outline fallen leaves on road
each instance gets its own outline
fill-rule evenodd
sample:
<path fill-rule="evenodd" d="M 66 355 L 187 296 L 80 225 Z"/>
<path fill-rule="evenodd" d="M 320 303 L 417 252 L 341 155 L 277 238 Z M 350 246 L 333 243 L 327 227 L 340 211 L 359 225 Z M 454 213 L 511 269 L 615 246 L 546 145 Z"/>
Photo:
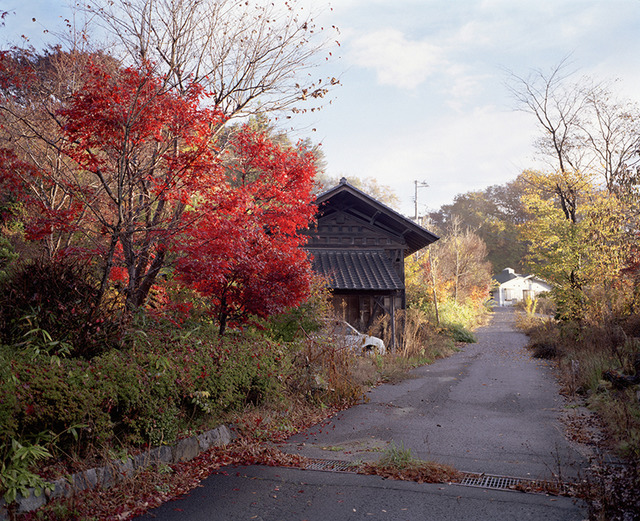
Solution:
<path fill-rule="evenodd" d="M 361 465 L 358 469 L 358 473 L 362 474 L 377 475 L 387 478 L 422 483 L 443 483 L 454 482 L 462 478 L 462 474 L 450 465 L 442 464 L 426 461 L 420 461 L 416 460 L 401 468 L 394 465 L 382 465 L 378 463 L 366 463 Z"/>

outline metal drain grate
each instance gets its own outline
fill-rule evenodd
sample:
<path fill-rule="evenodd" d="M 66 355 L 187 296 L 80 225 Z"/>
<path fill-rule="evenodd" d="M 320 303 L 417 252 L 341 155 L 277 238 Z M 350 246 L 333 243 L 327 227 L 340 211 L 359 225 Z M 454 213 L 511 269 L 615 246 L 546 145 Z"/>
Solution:
<path fill-rule="evenodd" d="M 452 484 L 481 488 L 499 490 L 507 490 L 534 493 L 545 493 L 553 495 L 565 495 L 570 489 L 569 484 L 541 480 L 495 475 L 479 474 L 467 472 L 463 472 L 461 478 L 452 482 Z M 358 472 L 358 463 L 340 460 L 316 459 L 311 459 L 304 469 L 311 470 L 338 472 Z"/>
<path fill-rule="evenodd" d="M 524 478 L 510 477 L 504 476 L 468 473 L 464 473 L 462 478 L 459 482 L 460 485 L 490 489 L 507 490 L 511 490 L 523 492 L 544 493 L 554 495 L 565 495 L 571 490 L 571 484 L 555 481 L 535 480 Z"/>
<path fill-rule="evenodd" d="M 530 484 L 531 480 L 512 477 L 489 475 L 466 474 L 460 482 L 461 485 L 485 488 L 498 489 L 504 489 L 511 490 L 524 484 Z"/>
<path fill-rule="evenodd" d="M 318 470 L 348 472 L 356 472 L 357 464 L 353 462 L 338 460 L 313 459 L 305 468 L 309 470 Z"/>

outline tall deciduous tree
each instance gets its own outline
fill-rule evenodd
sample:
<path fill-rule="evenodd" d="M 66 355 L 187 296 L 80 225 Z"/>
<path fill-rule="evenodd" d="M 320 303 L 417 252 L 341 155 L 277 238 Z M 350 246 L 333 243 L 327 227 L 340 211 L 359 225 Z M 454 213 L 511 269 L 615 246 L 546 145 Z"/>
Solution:
<path fill-rule="evenodd" d="M 557 284 L 557 293 L 562 315 L 571 318 L 580 318 L 585 313 L 590 293 L 605 281 L 610 287 L 618 277 L 625 256 L 629 255 L 627 246 L 633 240 L 627 232 L 637 229 L 637 166 L 640 159 L 640 120 L 637 107 L 632 103 L 616 101 L 605 84 L 596 84 L 588 78 L 573 83 L 566 72 L 566 61 L 547 74 L 538 71 L 528 78 L 516 78 L 514 92 L 521 108 L 533 114 L 540 125 L 543 134 L 539 143 L 541 152 L 552 159 L 552 170 L 546 173 L 527 173 L 530 184 L 525 198 L 533 219 L 523 230 L 531 244 L 530 257 L 539 273 Z"/>
<path fill-rule="evenodd" d="M 212 187 L 206 203 L 196 206 L 193 213 L 201 215 L 186 231 L 178 249 L 185 253 L 178 262 L 179 277 L 208 299 L 223 335 L 229 324 L 243 323 L 251 316 L 265 317 L 282 311 L 301 302 L 308 295 L 311 278 L 310 262 L 302 246 L 306 237 L 298 232 L 308 227 L 316 211 L 312 203 L 312 185 L 315 172 L 313 154 L 273 142 L 264 133 L 245 127 L 232 137 L 230 156 L 226 162 L 228 184 L 223 187 Z"/>
<path fill-rule="evenodd" d="M 630 257 L 633 239 L 625 225 L 626 213 L 623 202 L 615 195 L 593 185 L 583 186 L 580 196 L 580 209 L 574 222 L 566 218 L 554 190 L 547 189 L 549 185 L 553 186 L 554 180 L 542 173 L 528 172 L 530 182 L 523 197 L 523 202 L 530 213 L 530 220 L 521 226 L 523 238 L 529 242 L 528 262 L 537 274 L 553 284 L 559 316 L 566 319 L 581 319 L 603 305 L 606 301 L 610 304 L 617 300 L 614 296 L 618 280 Z"/>
<path fill-rule="evenodd" d="M 628 192 L 630 187 L 638 183 L 637 170 L 640 159 L 640 112 L 637 105 L 627 101 L 616 100 L 606 84 L 596 83 L 590 78 L 582 78 L 574 82 L 567 70 L 567 60 L 563 61 L 548 73 L 535 71 L 527 77 L 512 76 L 512 89 L 518 108 L 532 114 L 540 126 L 541 136 L 536 145 L 543 156 L 550 160 L 552 176 L 547 176 L 548 181 L 552 181 L 561 208 L 566 218 L 576 223 L 579 195 L 585 184 L 591 184 L 594 179 L 600 179 L 606 189 L 610 192 L 623 190 Z"/>
<path fill-rule="evenodd" d="M 487 298 L 491 276 L 491 266 L 487 259 L 486 245 L 478 236 L 467 228 L 463 228 L 460 219 L 456 218 L 450 224 L 447 235 L 440 241 L 438 266 L 441 271 L 440 280 L 447 281 L 448 293 L 456 303 L 468 300 L 481 301 Z"/>
<path fill-rule="evenodd" d="M 90 211 L 98 227 L 96 231 L 106 236 L 106 244 L 100 245 L 105 261 L 102 284 L 103 290 L 119 251 L 126 273 L 126 299 L 129 307 L 134 308 L 143 304 L 164 263 L 169 241 L 180 228 L 183 214 L 193 197 L 203 186 L 220 184 L 221 179 L 213 144 L 214 132 L 223 118 L 219 112 L 201 107 L 202 89 L 195 84 L 182 95 L 169 92 L 149 66 L 142 69 L 127 68 L 114 76 L 97 67 L 90 67 L 81 90 L 72 97 L 68 107 L 60 112 L 64 120 L 64 153 L 75 163 L 74 176 L 67 181 L 69 193 Z"/>
<path fill-rule="evenodd" d="M 181 94 L 168 91 L 163 81 L 154 74 L 151 67 L 119 69 L 110 60 L 92 60 L 90 56 L 74 57 L 57 50 L 53 55 L 35 56 L 23 54 L 2 56 L 2 120 L 6 147 L 0 167 L 19 181 L 13 185 L 23 187 L 22 200 L 36 210 L 27 227 L 29 238 L 46 240 L 51 256 L 62 247 L 87 252 L 102 260 L 100 299 L 115 268 L 123 267 L 127 306 L 133 308 L 142 305 L 164 262 L 169 241 L 182 225 L 182 214 L 202 185 L 216 185 L 224 180 L 212 140 L 224 119 L 218 110 L 202 108 L 203 90 L 198 84 Z M 72 79 L 62 80 L 58 60 L 68 58 L 73 65 L 84 62 L 85 70 L 69 69 L 78 74 Z"/>

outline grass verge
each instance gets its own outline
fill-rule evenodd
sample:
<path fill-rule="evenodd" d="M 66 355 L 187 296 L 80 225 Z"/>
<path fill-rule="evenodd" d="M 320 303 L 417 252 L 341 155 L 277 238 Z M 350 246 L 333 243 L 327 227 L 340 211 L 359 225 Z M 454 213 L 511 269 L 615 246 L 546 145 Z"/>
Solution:
<path fill-rule="evenodd" d="M 635 329 L 631 323 L 618 320 L 614 322 L 600 321 L 596 323 L 583 322 L 557 321 L 549 317 L 526 314 L 518 316 L 518 325 L 530 338 L 529 346 L 534 357 L 550 360 L 555 364 L 563 393 L 576 404 L 585 405 L 596 414 L 604 432 L 597 443 L 592 434 L 581 436 L 571 435 L 572 439 L 595 446 L 595 453 L 613 452 L 623 464 L 614 466 L 604 464 L 601 458 L 592 460 L 589 474 L 578 492 L 589 504 L 590 520 L 631 519 L 640 511 L 640 496 L 637 492 L 640 486 L 640 387 L 632 382 L 637 374 L 640 357 L 640 342 L 633 336 Z"/>

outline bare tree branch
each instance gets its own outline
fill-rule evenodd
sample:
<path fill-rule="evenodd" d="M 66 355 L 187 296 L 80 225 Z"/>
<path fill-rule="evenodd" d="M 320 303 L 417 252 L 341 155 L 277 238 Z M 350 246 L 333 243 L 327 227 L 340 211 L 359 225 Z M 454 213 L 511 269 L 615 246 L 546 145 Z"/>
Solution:
<path fill-rule="evenodd" d="M 212 100 L 229 117 L 283 110 L 306 111 L 298 105 L 305 100 L 319 101 L 339 81 L 335 78 L 312 80 L 311 72 L 326 49 L 327 37 L 323 40 L 320 34 L 323 29 L 315 26 L 313 20 L 295 1 L 285 2 L 283 7 L 276 7 L 274 3 L 230 0 L 100 0 L 85 5 L 84 9 L 96 14 L 102 25 L 116 40 L 126 60 L 135 63 L 150 61 L 156 63 L 170 87 L 184 92 L 193 81 L 201 84 L 212 93 Z"/>

